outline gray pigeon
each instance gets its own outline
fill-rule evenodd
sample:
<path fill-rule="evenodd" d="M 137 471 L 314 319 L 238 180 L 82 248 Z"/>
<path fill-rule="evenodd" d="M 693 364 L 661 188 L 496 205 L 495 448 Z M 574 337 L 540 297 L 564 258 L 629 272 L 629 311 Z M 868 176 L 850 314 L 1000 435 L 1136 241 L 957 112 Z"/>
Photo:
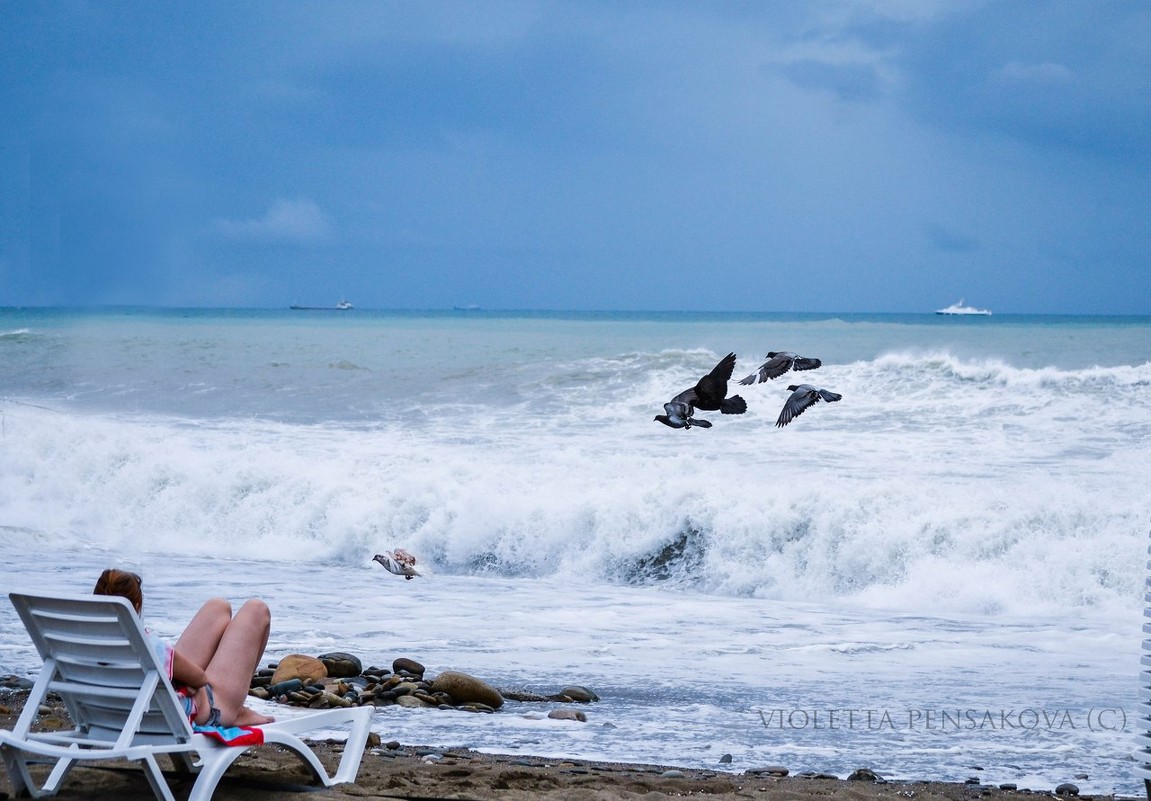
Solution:
<path fill-rule="evenodd" d="M 779 377 L 791 369 L 798 371 L 815 369 L 821 366 L 821 360 L 814 358 L 803 357 L 791 352 L 769 352 L 765 363 L 758 368 L 757 372 L 751 374 L 739 381 L 739 385 L 750 385 Z"/>
<path fill-rule="evenodd" d="M 654 420 L 674 428 L 689 428 L 693 426 L 710 427 L 710 422 L 692 418 L 696 408 L 708 411 L 719 411 L 723 414 L 743 414 L 747 407 L 745 400 L 737 395 L 726 397 L 728 383 L 734 369 L 736 358 L 735 353 L 729 353 L 714 367 L 710 373 L 699 380 L 695 386 L 680 393 L 664 406 L 666 414 L 655 416 Z"/>
<path fill-rule="evenodd" d="M 825 389 L 806 384 L 787 386 L 792 393 L 788 398 L 776 422 L 776 428 L 785 426 L 811 406 L 822 400 L 829 403 L 841 400 L 841 395 Z"/>
<path fill-rule="evenodd" d="M 677 428 L 689 428 L 694 427 L 710 428 L 713 424 L 705 419 L 692 417 L 690 413 L 691 409 L 687 404 L 674 400 L 663 405 L 666 413 L 662 415 L 657 415 L 654 419 L 670 427 Z"/>

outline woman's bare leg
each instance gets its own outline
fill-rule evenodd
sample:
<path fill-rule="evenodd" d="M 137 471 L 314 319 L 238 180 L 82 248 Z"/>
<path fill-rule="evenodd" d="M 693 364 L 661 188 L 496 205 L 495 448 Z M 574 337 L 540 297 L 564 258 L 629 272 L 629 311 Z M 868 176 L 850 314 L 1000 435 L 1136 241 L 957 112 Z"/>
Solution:
<path fill-rule="evenodd" d="M 244 707 L 244 702 L 247 697 L 253 675 L 264 652 L 269 637 L 271 614 L 265 602 L 253 598 L 244 604 L 227 625 L 205 670 L 214 693 L 216 706 L 221 710 L 221 720 L 224 725 L 257 725 L 275 720 Z"/>
<path fill-rule="evenodd" d="M 217 651 L 221 640 L 232 619 L 231 604 L 224 598 L 212 598 L 204 604 L 189 623 L 175 645 L 175 649 L 183 657 L 202 669 L 206 668 Z"/>

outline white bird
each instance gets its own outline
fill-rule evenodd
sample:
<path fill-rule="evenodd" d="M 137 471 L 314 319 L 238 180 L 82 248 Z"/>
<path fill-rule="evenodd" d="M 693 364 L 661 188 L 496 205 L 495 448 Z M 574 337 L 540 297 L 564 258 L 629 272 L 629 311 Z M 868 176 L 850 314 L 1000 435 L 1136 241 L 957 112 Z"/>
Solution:
<path fill-rule="evenodd" d="M 407 581 L 421 575 L 415 568 L 416 558 L 405 550 L 397 548 L 393 551 L 386 551 L 373 557 L 373 561 L 380 563 L 383 567 L 391 573 L 404 576 Z"/>
<path fill-rule="evenodd" d="M 841 395 L 825 389 L 806 384 L 787 386 L 792 393 L 787 400 L 776 422 L 776 427 L 782 427 L 786 425 L 808 408 L 821 400 L 831 403 L 841 400 Z"/>

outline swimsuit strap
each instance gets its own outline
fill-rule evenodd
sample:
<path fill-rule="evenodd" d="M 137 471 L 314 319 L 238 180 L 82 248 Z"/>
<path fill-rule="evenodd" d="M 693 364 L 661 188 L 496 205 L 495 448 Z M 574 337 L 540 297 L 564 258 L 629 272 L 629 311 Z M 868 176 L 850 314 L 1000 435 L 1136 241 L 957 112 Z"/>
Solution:
<path fill-rule="evenodd" d="M 222 725 L 221 718 L 221 710 L 215 706 L 214 695 L 212 688 L 210 684 L 205 684 L 204 686 L 207 695 L 209 707 L 209 715 L 203 725 L 211 727 L 218 727 Z"/>

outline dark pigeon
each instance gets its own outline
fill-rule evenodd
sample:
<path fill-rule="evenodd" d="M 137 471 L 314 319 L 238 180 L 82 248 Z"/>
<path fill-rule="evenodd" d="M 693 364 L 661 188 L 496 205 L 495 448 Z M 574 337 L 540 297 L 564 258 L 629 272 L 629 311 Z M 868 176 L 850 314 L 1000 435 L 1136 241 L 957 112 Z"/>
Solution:
<path fill-rule="evenodd" d="M 728 383 L 734 369 L 736 358 L 735 353 L 729 353 L 705 376 L 693 387 L 680 393 L 664 406 L 666 415 L 656 415 L 655 420 L 675 428 L 689 428 L 693 426 L 710 427 L 710 422 L 692 418 L 696 409 L 707 411 L 718 411 L 722 414 L 743 414 L 747 408 L 745 400 L 737 395 L 726 397 Z"/>
<path fill-rule="evenodd" d="M 841 400 L 841 395 L 825 389 L 806 384 L 800 385 L 790 385 L 788 388 L 792 393 L 787 400 L 776 422 L 776 428 L 785 426 L 811 406 L 822 400 L 829 403 Z"/>
<path fill-rule="evenodd" d="M 765 363 L 758 368 L 757 372 L 751 374 L 740 381 L 739 385 L 749 385 L 780 377 L 791 369 L 798 371 L 817 369 L 822 365 L 821 360 L 814 358 L 803 357 L 791 352 L 769 352 Z"/>

